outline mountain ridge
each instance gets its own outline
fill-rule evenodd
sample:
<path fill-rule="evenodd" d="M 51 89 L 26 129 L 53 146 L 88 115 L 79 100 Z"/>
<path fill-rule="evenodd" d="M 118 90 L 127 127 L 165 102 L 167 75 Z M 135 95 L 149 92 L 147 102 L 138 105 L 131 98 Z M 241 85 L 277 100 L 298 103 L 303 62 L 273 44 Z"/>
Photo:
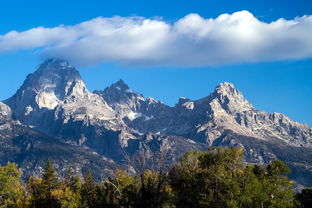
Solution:
<path fill-rule="evenodd" d="M 120 80 L 104 89 L 91 92 L 87 89 L 78 71 L 66 61 L 57 59 L 50 59 L 43 63 L 38 70 L 28 76 L 16 94 L 3 102 L 9 106 L 0 105 L 0 118 L 13 114 L 15 119 L 36 131 L 42 132 L 57 141 L 65 144 L 89 149 L 97 154 L 111 159 L 117 163 L 122 164 L 124 153 L 134 156 L 141 151 L 158 152 L 164 151 L 169 162 L 174 163 L 185 151 L 204 150 L 210 145 L 221 146 L 235 146 L 244 147 L 246 160 L 250 162 L 265 164 L 275 159 L 282 159 L 295 170 L 300 170 L 296 176 L 299 182 L 305 184 L 312 184 L 312 180 L 300 175 L 312 175 L 312 162 L 306 149 L 312 149 L 312 128 L 293 121 L 283 114 L 277 113 L 269 113 L 255 109 L 252 105 L 232 83 L 227 82 L 221 83 L 207 96 L 197 100 L 193 100 L 181 97 L 175 106 L 169 106 L 150 97 L 145 97 L 131 89 L 124 81 Z M 294 152 L 298 155 L 301 149 L 306 156 L 303 161 L 292 159 L 292 155 L 284 156 L 282 152 Z"/>

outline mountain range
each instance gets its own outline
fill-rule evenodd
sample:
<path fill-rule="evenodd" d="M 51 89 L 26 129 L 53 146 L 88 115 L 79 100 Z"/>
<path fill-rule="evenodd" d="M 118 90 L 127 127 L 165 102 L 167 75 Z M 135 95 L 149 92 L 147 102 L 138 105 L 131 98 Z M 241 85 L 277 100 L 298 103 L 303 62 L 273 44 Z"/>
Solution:
<path fill-rule="evenodd" d="M 28 75 L 25 81 L 13 96 L 0 103 L 0 156 L 2 164 L 11 161 L 17 162 L 24 173 L 25 177 L 31 174 L 41 174 L 44 162 L 51 157 L 61 175 L 67 167 L 72 167 L 79 175 L 90 167 L 98 178 L 111 174 L 114 168 L 119 167 L 131 169 L 127 163 L 126 156 L 136 156 L 143 151 L 148 153 L 147 157 L 156 154 L 163 153 L 169 164 L 175 163 L 184 152 L 197 150 L 204 151 L 210 146 L 235 146 L 244 148 L 246 162 L 264 164 L 277 159 L 284 161 L 292 170 L 290 177 L 305 186 L 312 186 L 312 128 L 306 125 L 295 122 L 283 114 L 277 113 L 269 113 L 255 109 L 252 105 L 233 84 L 226 82 L 219 84 L 211 94 L 198 100 L 191 100 L 187 98 L 180 98 L 176 105 L 172 107 L 150 97 L 145 97 L 131 89 L 124 81 L 120 80 L 103 90 L 89 91 L 77 70 L 65 60 L 55 59 L 49 59 L 40 65 L 34 73 Z"/>

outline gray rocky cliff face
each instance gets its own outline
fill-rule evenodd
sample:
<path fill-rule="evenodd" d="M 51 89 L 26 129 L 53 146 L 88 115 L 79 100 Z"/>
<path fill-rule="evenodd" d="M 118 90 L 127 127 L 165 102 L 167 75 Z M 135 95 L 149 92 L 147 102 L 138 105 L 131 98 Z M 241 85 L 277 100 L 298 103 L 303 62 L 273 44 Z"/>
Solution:
<path fill-rule="evenodd" d="M 89 149 L 66 144 L 58 140 L 58 138 L 52 137 L 30 128 L 28 126 L 21 123 L 17 120 L 12 120 L 10 107 L 0 102 L 0 165 L 4 165 L 9 161 L 17 163 L 19 165 L 19 169 L 23 172 L 23 178 L 26 179 L 31 175 L 36 175 L 40 176 L 42 174 L 45 163 L 51 157 L 55 166 L 60 175 L 64 174 L 68 168 L 72 168 L 76 174 L 81 175 L 89 168 L 94 170 L 95 177 L 99 179 L 100 177 L 105 175 L 107 176 L 111 174 L 116 165 L 111 159 L 95 153 Z"/>
<path fill-rule="evenodd" d="M 244 98 L 241 92 L 236 89 L 232 83 L 225 82 L 218 85 L 210 96 L 212 100 L 216 99 L 222 108 L 229 114 L 235 114 L 239 112 L 244 112 L 248 111 L 253 110 L 253 108 L 251 104 Z"/>
<path fill-rule="evenodd" d="M 59 135 L 63 129 L 67 127 L 69 123 L 79 123 L 88 124 L 92 123 L 99 124 L 107 128 L 113 128 L 117 125 L 115 121 L 116 115 L 112 108 L 99 96 L 88 91 L 77 70 L 65 61 L 57 59 L 51 59 L 43 63 L 36 72 L 27 76 L 26 80 L 14 96 L 4 101 L 13 111 L 15 117 L 23 123 L 48 134 Z"/>
<path fill-rule="evenodd" d="M 94 93 L 100 95 L 116 112 L 118 117 L 122 119 L 126 117 L 131 120 L 135 119 L 138 115 L 136 115 L 136 112 L 140 110 L 139 109 L 141 105 L 145 100 L 143 96 L 130 89 L 127 84 L 125 84 L 123 80 L 119 80 L 119 81 L 109 87 L 106 88 L 102 91 L 94 91 Z"/>
<path fill-rule="evenodd" d="M 91 118 L 95 115 L 104 119 L 110 119 L 115 117 L 114 111 L 98 96 L 88 91 L 77 70 L 65 61 L 57 59 L 51 59 L 43 63 L 36 72 L 27 76 L 26 80 L 14 96 L 6 100 L 5 103 L 10 106 L 19 120 L 28 124 L 37 126 L 41 124 L 35 121 L 47 111 L 52 112 L 54 109 L 56 116 L 60 109 L 64 110 L 64 116 L 71 116 L 76 119 L 82 119 L 80 114 L 86 115 Z M 92 104 L 92 107 L 91 107 L 87 104 Z"/>
<path fill-rule="evenodd" d="M 73 91 L 73 89 L 78 83 L 81 79 L 79 73 L 71 66 L 65 61 L 51 59 L 47 61 L 40 65 L 39 69 L 33 74 L 29 74 L 23 84 L 14 96 L 5 101 L 14 111 L 17 117 L 21 119 L 27 116 L 36 110 L 43 109 L 54 109 L 65 97 L 70 95 Z"/>
<path fill-rule="evenodd" d="M 10 108 L 5 104 L 1 102 L 0 103 L 0 121 L 4 121 L 12 118 L 12 112 Z"/>
<path fill-rule="evenodd" d="M 284 115 L 279 113 L 269 113 L 255 109 L 232 84 L 227 82 L 219 84 L 210 95 L 204 98 L 194 101 L 187 98 L 180 98 L 178 102 L 174 107 L 170 107 L 160 102 L 149 98 L 141 102 L 131 109 L 138 115 L 136 118 L 126 121 L 127 125 L 133 129 L 144 134 L 161 135 L 170 137 L 179 136 L 197 144 L 202 144 L 218 146 L 236 146 L 243 147 L 245 151 L 246 160 L 253 163 L 266 164 L 273 160 L 279 159 L 285 161 L 294 171 L 292 177 L 298 178 L 301 183 L 308 184 L 312 183 L 312 180 L 307 180 L 307 175 L 312 176 L 311 156 L 310 152 L 312 145 L 312 128 L 302 124 L 293 121 Z M 112 105 L 119 105 L 117 100 Z M 302 156 L 301 151 L 305 153 Z"/>
<path fill-rule="evenodd" d="M 141 132 L 150 132 L 189 137 L 196 141 L 211 144 L 222 135 L 225 130 L 230 130 L 241 135 L 248 136 L 268 141 L 272 140 L 280 140 L 294 146 L 300 146 L 311 147 L 312 141 L 311 127 L 295 122 L 282 114 L 276 113 L 272 114 L 257 110 L 243 97 L 242 93 L 235 88 L 233 84 L 225 82 L 217 86 L 212 94 L 206 97 L 195 101 L 185 98 L 180 98 L 176 106 L 170 107 L 156 101 L 147 103 L 141 104 L 136 113 L 142 115 L 127 124 Z"/>

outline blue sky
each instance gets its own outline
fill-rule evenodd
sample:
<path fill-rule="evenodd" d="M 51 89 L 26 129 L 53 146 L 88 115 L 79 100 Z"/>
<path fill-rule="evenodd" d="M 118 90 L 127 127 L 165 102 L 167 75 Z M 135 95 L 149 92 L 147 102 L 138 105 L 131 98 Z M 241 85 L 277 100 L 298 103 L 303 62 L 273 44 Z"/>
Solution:
<path fill-rule="evenodd" d="M 312 58 L 308 55 L 297 58 L 286 58 L 270 60 L 263 58 L 248 64 L 244 58 L 234 62 L 220 59 L 227 64 L 218 64 L 211 66 L 211 62 L 204 62 L 199 66 L 194 66 L 193 60 L 197 60 L 195 53 L 190 65 L 179 62 L 172 65 L 168 64 L 162 60 L 160 65 L 156 64 L 140 64 L 136 61 L 130 64 L 120 63 L 119 59 L 115 61 L 101 57 L 99 61 L 77 66 L 90 90 L 101 89 L 121 78 L 137 91 L 145 95 L 161 100 L 170 105 L 174 105 L 181 96 L 197 99 L 208 95 L 218 83 L 225 81 L 232 82 L 256 108 L 270 112 L 279 112 L 284 113 L 294 120 L 312 125 Z M 184 0 L 178 1 L 127 1 L 73 1 L 69 0 L 65 1 L 56 0 L 52 1 L 1 1 L 0 6 L 0 16 L 1 20 L 0 35 L 4 35 L 13 30 L 21 32 L 38 27 L 53 28 L 62 25 L 74 25 L 100 17 L 120 16 L 126 18 L 136 16 L 158 20 L 162 23 L 173 24 L 191 13 L 198 14 L 201 19 L 216 18 L 220 15 L 226 13 L 230 14 L 247 9 L 257 20 L 268 23 L 283 18 L 289 20 L 306 15 L 311 15 L 312 7 L 312 2 L 307 0 L 291 1 L 262 1 L 258 3 L 254 1 L 202 1 L 196 0 L 188 1 Z M 40 55 L 40 46 L 38 47 L 0 52 L 0 61 L 1 85 L 0 100 L 5 99 L 12 95 L 22 83 L 28 73 L 33 72 L 45 56 Z"/>

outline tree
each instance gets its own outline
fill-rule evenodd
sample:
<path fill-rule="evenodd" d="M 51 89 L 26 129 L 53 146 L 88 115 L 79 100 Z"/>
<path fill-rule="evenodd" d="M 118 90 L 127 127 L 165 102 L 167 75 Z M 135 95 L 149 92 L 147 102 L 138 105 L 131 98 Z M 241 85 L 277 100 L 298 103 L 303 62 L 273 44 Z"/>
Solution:
<path fill-rule="evenodd" d="M 60 205 L 57 200 L 52 193 L 53 193 L 54 190 L 58 188 L 59 184 L 56 173 L 53 166 L 52 162 L 49 158 L 46 163 L 43 174 L 42 178 L 38 178 L 30 177 L 28 181 L 28 189 L 31 194 L 30 200 L 31 206 L 32 207 L 36 207 L 55 208 L 60 207 Z"/>
<path fill-rule="evenodd" d="M 285 164 L 280 161 L 274 161 L 266 167 L 243 164 L 243 149 L 239 148 L 218 148 L 211 148 L 207 153 L 196 152 L 188 153 L 183 156 L 178 164 L 174 165 L 169 174 L 170 183 L 174 193 L 174 202 L 177 207 L 219 208 L 228 207 L 260 207 L 285 208 L 294 206 L 294 194 L 292 184 L 285 175 L 289 170 Z"/>
<path fill-rule="evenodd" d="M 199 170 L 199 156 L 204 153 L 198 152 L 188 152 L 183 156 L 177 164 L 172 167 L 169 173 L 169 182 L 173 190 L 174 194 L 174 202 L 177 207 L 185 208 L 189 208 L 198 206 L 198 202 L 199 202 L 201 197 L 200 193 L 202 192 L 202 187 L 197 185 L 199 177 L 197 177 Z"/>
<path fill-rule="evenodd" d="M 105 179 L 102 183 L 97 186 L 98 196 L 100 199 L 102 207 L 112 207 L 117 208 L 126 207 L 133 207 L 137 204 L 138 198 L 139 189 L 140 187 L 138 177 L 128 175 L 127 171 L 117 169 L 112 177 Z"/>
<path fill-rule="evenodd" d="M 0 166 L 0 206 L 15 208 L 19 207 L 32 208 L 95 208 L 99 207 L 114 208 L 172 208 L 176 207 L 183 208 L 236 208 L 245 207 L 262 208 L 266 207 L 275 208 L 290 208 L 295 206 L 293 186 L 294 181 L 289 181 L 286 175 L 290 170 L 282 161 L 272 161 L 268 166 L 248 164 L 243 161 L 243 148 L 222 148 L 210 148 L 208 152 L 188 152 L 168 171 L 162 168 L 156 168 L 148 169 L 143 166 L 149 163 L 144 157 L 140 162 L 143 168 L 139 169 L 136 175 L 131 175 L 125 170 L 116 170 L 114 175 L 99 183 L 95 183 L 90 170 L 86 172 L 83 184 L 78 176 L 74 175 L 69 168 L 65 177 L 59 182 L 51 161 L 47 161 L 42 178 L 38 177 L 30 177 L 27 184 L 27 197 L 25 197 L 24 189 L 20 181 L 21 174 L 17 169 L 15 164 L 9 163 L 4 167 Z M 312 196 L 312 189 L 304 189 L 297 197 L 301 208 L 310 207 Z"/>
<path fill-rule="evenodd" d="M 143 179 L 145 179 L 141 181 L 140 186 L 138 198 L 138 202 L 136 206 L 136 207 L 147 208 L 157 208 L 166 207 L 171 205 L 170 197 L 170 193 L 171 189 L 167 183 L 167 178 L 168 180 L 167 174 L 162 173 L 161 171 L 159 172 L 154 172 L 150 170 L 146 170 L 143 174 Z"/>
<path fill-rule="evenodd" d="M 242 169 L 242 149 L 234 148 L 230 148 L 226 149 L 222 148 L 211 148 L 209 152 L 205 153 L 199 152 L 193 152 L 185 154 L 177 165 L 173 166 L 169 175 L 171 185 L 175 195 L 175 203 L 177 207 L 235 207 L 237 203 L 236 199 L 239 192 L 239 186 L 235 179 L 237 172 Z"/>
<path fill-rule="evenodd" d="M 42 180 L 43 178 L 43 183 L 47 192 L 51 192 L 52 190 L 57 188 L 58 184 L 58 181 L 55 169 L 54 168 L 52 161 L 49 159 L 48 159 L 45 166 L 43 175 Z"/>
<path fill-rule="evenodd" d="M 128 190 L 128 194 L 131 193 L 133 199 L 135 199 L 133 207 L 156 208 L 170 205 L 169 194 L 170 189 L 167 183 L 168 175 L 165 171 L 166 162 L 165 161 L 166 155 L 166 151 L 162 150 L 157 153 L 153 152 L 151 148 L 145 147 L 138 152 L 138 154 L 131 158 L 124 152 L 124 155 L 130 167 L 134 168 L 134 169 L 137 174 L 132 180 L 134 183 L 128 186 Z M 119 173 L 124 173 L 121 175 L 127 175 L 126 171 L 119 171 Z M 133 190 L 129 191 L 129 189 L 130 188 Z"/>
<path fill-rule="evenodd" d="M 70 168 L 66 170 L 66 174 L 62 181 L 58 183 L 57 187 L 52 190 L 51 192 L 51 196 L 57 206 L 61 208 L 76 208 L 81 207 L 81 197 L 80 193 L 81 189 L 81 181 L 79 177 L 74 175 L 72 169 Z"/>
<path fill-rule="evenodd" d="M 65 187 L 70 187 L 71 191 L 76 192 L 74 193 L 79 193 L 81 191 L 82 183 L 82 182 L 79 176 L 73 174 L 73 172 L 71 168 L 69 168 L 68 170 L 67 168 L 66 174 L 64 178 L 64 180 L 63 182 Z"/>
<path fill-rule="evenodd" d="M 294 206 L 294 197 L 295 195 L 293 187 L 293 181 L 289 181 L 287 176 L 285 175 L 291 172 L 290 171 L 290 170 L 284 162 L 277 160 L 275 160 L 270 163 L 266 168 L 266 178 L 262 180 L 262 184 L 265 184 L 265 187 L 264 192 L 265 190 L 269 199 L 269 200 L 266 201 L 267 206 L 285 208 Z"/>
<path fill-rule="evenodd" d="M 90 170 L 88 169 L 84 178 L 84 182 L 81 189 L 81 197 L 83 206 L 86 206 L 90 208 L 97 208 L 98 203 L 99 203 L 97 198 L 96 187 L 94 183 L 92 175 Z"/>
<path fill-rule="evenodd" d="M 6 166 L 0 166 L 0 207 L 22 207 L 25 196 L 24 188 L 23 187 L 20 180 L 21 180 L 21 174 L 17 168 L 17 164 L 8 162 Z"/>
<path fill-rule="evenodd" d="M 299 202 L 299 207 L 304 208 L 308 208 L 312 207 L 312 188 L 306 188 L 302 190 L 301 193 L 297 194 L 297 197 L 296 197 Z"/>
<path fill-rule="evenodd" d="M 59 189 L 54 189 L 51 193 L 52 196 L 55 201 L 55 205 L 56 204 L 61 208 L 77 208 L 81 207 L 80 198 L 80 194 L 75 192 L 71 191 L 70 187 L 69 187 L 65 186 L 67 187 L 57 188 Z"/>
<path fill-rule="evenodd" d="M 27 182 L 27 192 L 30 194 L 28 198 L 28 201 L 30 205 L 30 207 L 34 207 L 34 208 L 38 207 L 42 207 L 46 205 L 47 203 L 47 198 L 44 185 L 42 181 L 42 178 L 30 176 Z"/>

